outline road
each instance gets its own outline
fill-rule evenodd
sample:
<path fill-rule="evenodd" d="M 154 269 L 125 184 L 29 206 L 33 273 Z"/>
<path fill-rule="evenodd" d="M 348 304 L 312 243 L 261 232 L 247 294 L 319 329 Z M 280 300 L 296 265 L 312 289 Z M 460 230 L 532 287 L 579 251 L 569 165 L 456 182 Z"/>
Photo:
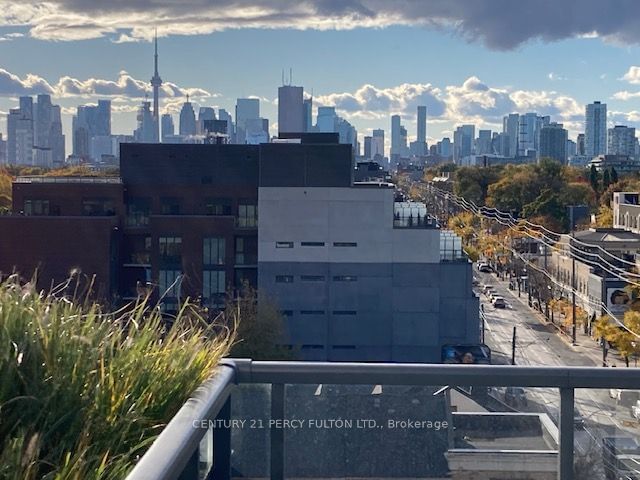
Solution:
<path fill-rule="evenodd" d="M 495 309 L 480 291 L 480 287 L 476 287 L 485 313 L 485 342 L 492 350 L 495 363 L 511 363 L 513 326 L 516 326 L 516 339 L 515 362 L 518 365 L 575 366 L 601 367 L 597 345 L 584 337 L 580 339 L 583 346 L 573 347 L 559 336 L 553 327 L 543 323 L 537 313 L 527 306 L 527 294 L 523 292 L 519 298 L 517 291 L 508 290 L 507 282 L 499 281 L 494 274 L 474 272 L 481 285 L 488 284 L 493 285 L 500 295 L 505 298 L 507 305 L 506 309 Z M 576 431 L 576 447 L 583 451 L 600 444 L 602 436 L 619 435 L 630 435 L 636 437 L 640 434 L 640 424 L 631 417 L 629 407 L 616 405 L 615 399 L 610 398 L 608 390 L 576 389 L 575 394 L 576 411 L 585 419 L 585 427 Z M 552 418 L 556 418 L 559 410 L 559 394 L 556 389 L 532 388 L 527 390 L 528 405 L 522 409 L 533 411 L 541 411 L 549 413 Z"/>

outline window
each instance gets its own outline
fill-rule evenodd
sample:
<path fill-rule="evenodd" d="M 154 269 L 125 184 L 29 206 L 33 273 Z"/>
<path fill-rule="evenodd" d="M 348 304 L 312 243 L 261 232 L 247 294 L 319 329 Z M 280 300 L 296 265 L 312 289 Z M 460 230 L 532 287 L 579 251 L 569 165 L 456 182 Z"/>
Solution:
<path fill-rule="evenodd" d="M 301 242 L 301 246 L 317 247 L 321 247 L 325 246 L 325 243 L 323 242 Z"/>
<path fill-rule="evenodd" d="M 343 275 L 339 276 L 333 276 L 333 281 L 346 282 L 352 282 L 357 281 L 357 276 L 346 275 Z"/>
<path fill-rule="evenodd" d="M 336 247 L 357 247 L 357 242 L 333 242 L 333 246 Z"/>
<path fill-rule="evenodd" d="M 24 215 L 50 215 L 50 205 L 48 200 L 25 200 L 24 209 Z"/>
<path fill-rule="evenodd" d="M 161 197 L 161 215 L 180 215 L 180 199 L 173 197 Z"/>
<path fill-rule="evenodd" d="M 258 260 L 257 257 L 257 237 L 235 237 L 235 265 L 256 265 Z"/>
<path fill-rule="evenodd" d="M 324 315 L 325 313 L 325 311 L 321 310 L 302 310 L 300 311 L 301 315 Z"/>
<path fill-rule="evenodd" d="M 222 306 L 224 303 L 224 297 L 226 290 L 226 276 L 224 270 L 203 270 L 203 283 L 202 296 L 206 301 L 206 303 L 212 306 Z"/>
<path fill-rule="evenodd" d="M 278 283 L 293 283 L 294 279 L 292 275 L 277 275 L 275 278 L 275 282 Z"/>
<path fill-rule="evenodd" d="M 225 238 L 222 237 L 203 238 L 203 265 L 225 265 Z"/>
<path fill-rule="evenodd" d="M 276 248 L 293 248 L 294 246 L 293 242 L 278 241 L 277 243 L 276 241 Z"/>
<path fill-rule="evenodd" d="M 324 349 L 324 346 L 323 345 L 313 344 L 305 344 L 301 346 L 302 351 L 303 350 L 320 350 Z"/>
<path fill-rule="evenodd" d="M 335 315 L 356 315 L 357 313 L 357 311 L 349 310 L 334 310 L 332 313 Z"/>
<path fill-rule="evenodd" d="M 126 226 L 148 226 L 150 210 L 150 199 L 146 198 L 131 198 L 127 204 L 127 209 Z"/>
<path fill-rule="evenodd" d="M 96 198 L 94 199 L 84 199 L 82 203 L 82 214 L 86 216 L 110 216 L 115 215 L 115 208 L 113 200 L 109 199 L 101 198 Z"/>
<path fill-rule="evenodd" d="M 238 217 L 237 221 L 238 227 L 243 228 L 253 228 L 257 227 L 258 221 L 258 208 L 257 204 L 253 203 L 241 203 L 238 207 Z"/>
<path fill-rule="evenodd" d="M 177 264 L 181 263 L 182 247 L 182 241 L 181 237 L 159 237 L 159 247 L 160 261 L 165 264 L 169 263 L 173 264 Z"/>
<path fill-rule="evenodd" d="M 159 275 L 158 286 L 160 295 L 170 299 L 180 299 L 181 277 L 181 270 L 160 270 Z"/>
<path fill-rule="evenodd" d="M 222 216 L 223 215 L 232 215 L 232 203 L 231 199 L 227 198 L 210 198 L 205 200 L 205 214 L 208 215 Z"/>
<path fill-rule="evenodd" d="M 301 275 L 300 277 L 301 281 L 314 282 L 325 281 L 325 276 L 321 275 Z"/>

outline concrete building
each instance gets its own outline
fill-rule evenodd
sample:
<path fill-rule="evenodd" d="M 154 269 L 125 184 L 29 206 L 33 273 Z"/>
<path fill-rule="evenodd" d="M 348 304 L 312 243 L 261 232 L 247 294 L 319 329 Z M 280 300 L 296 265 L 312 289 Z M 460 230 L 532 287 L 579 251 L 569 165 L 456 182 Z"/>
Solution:
<path fill-rule="evenodd" d="M 600 172 L 613 168 L 620 174 L 625 174 L 639 172 L 640 170 L 640 161 L 626 155 L 599 155 L 596 157 L 592 157 L 587 165 L 588 167 L 595 166 L 596 170 Z"/>
<path fill-rule="evenodd" d="M 352 184 L 350 151 L 336 149 L 332 156 L 303 159 L 292 152 L 289 158 L 268 155 L 261 158 L 261 181 L 258 195 L 260 210 L 258 257 L 259 290 L 275 299 L 286 316 L 287 328 L 292 344 L 300 346 L 303 358 L 313 360 L 405 361 L 439 362 L 444 344 L 478 343 L 478 299 L 470 295 L 471 265 L 461 251 L 460 240 L 441 230 L 427 217 L 424 204 L 394 203 L 394 188 L 386 184 Z M 272 177 L 264 173 L 277 165 L 279 171 L 289 174 Z"/>
<path fill-rule="evenodd" d="M 137 119 L 137 127 L 133 134 L 137 143 L 157 143 L 155 132 L 156 125 L 151 108 L 151 102 L 147 101 L 143 101 L 139 108 L 136 119 Z M 195 126 L 195 119 L 194 121 L 194 128 Z"/>
<path fill-rule="evenodd" d="M 73 151 L 73 155 L 87 161 L 91 160 L 90 153 L 91 138 L 94 136 L 111 136 L 111 102 L 108 100 L 99 100 L 97 105 L 81 105 L 77 107 L 76 115 L 72 119 Z M 146 130 L 150 132 L 148 135 L 152 135 L 152 127 L 145 126 Z M 143 105 L 140 109 L 144 109 Z"/>
<path fill-rule="evenodd" d="M 365 136 L 364 139 L 364 151 L 363 155 L 366 160 L 371 160 L 372 158 L 371 149 L 372 151 L 372 137 L 370 136 Z"/>
<path fill-rule="evenodd" d="M 189 96 L 182 106 L 180 113 L 179 122 L 179 135 L 186 136 L 195 135 L 197 131 L 196 120 L 195 112 L 192 105 L 189 101 Z"/>
<path fill-rule="evenodd" d="M 567 150 L 568 133 L 561 123 L 552 122 L 542 127 L 540 131 L 539 158 L 550 158 L 566 165 L 568 159 Z"/>
<path fill-rule="evenodd" d="M 240 144 L 246 144 L 246 124 L 247 120 L 260 118 L 260 108 L 259 99 L 255 98 L 238 98 L 236 104 L 236 132 L 234 142 Z"/>
<path fill-rule="evenodd" d="M 284 85 L 278 88 L 278 133 L 301 133 L 305 131 L 305 108 L 303 98 L 303 87 Z"/>
<path fill-rule="evenodd" d="M 518 133 L 518 148 L 516 156 L 524 157 L 533 156 L 538 157 L 540 134 L 542 127 L 548 125 L 550 122 L 550 116 L 540 116 L 536 113 L 531 112 L 519 116 Z"/>
<path fill-rule="evenodd" d="M 427 140 L 426 134 L 427 110 L 426 106 L 417 106 L 417 135 L 416 140 L 417 142 L 426 144 Z"/>
<path fill-rule="evenodd" d="M 594 103 L 586 105 L 585 112 L 586 119 L 585 126 L 585 155 L 593 157 L 607 153 L 607 105 L 595 100 Z"/>
<path fill-rule="evenodd" d="M 371 155 L 371 159 L 381 164 L 383 164 L 385 156 L 385 133 L 383 129 L 374 129 L 372 132 Z"/>
<path fill-rule="evenodd" d="M 493 154 L 492 143 L 492 137 L 491 130 L 478 130 L 478 137 L 475 141 L 475 153 L 480 155 Z"/>
<path fill-rule="evenodd" d="M 585 135 L 583 134 L 579 134 L 577 135 L 576 144 L 576 155 L 582 156 L 586 156 L 585 139 Z"/>
<path fill-rule="evenodd" d="M 624 155 L 636 158 L 636 148 L 637 140 L 635 132 L 635 128 L 619 125 L 618 125 L 613 128 L 608 129 L 608 134 L 607 153 L 611 155 Z"/>
<path fill-rule="evenodd" d="M 196 130 L 196 134 L 201 135 L 205 134 L 204 126 L 204 122 L 212 120 L 216 120 L 216 114 L 214 108 L 210 107 L 200 107 L 198 113 L 197 126 Z"/>
<path fill-rule="evenodd" d="M 322 133 L 329 133 L 336 132 L 337 128 L 337 123 L 338 119 L 337 115 L 335 111 L 335 107 L 318 107 L 316 124 L 316 128 L 317 132 Z"/>
<path fill-rule="evenodd" d="M 21 97 L 21 108 L 15 109 L 10 109 L 7 119 L 8 130 L 7 149 L 7 153 L 8 163 L 14 165 L 33 165 L 33 157 L 34 135 L 32 111 L 28 102 Z"/>

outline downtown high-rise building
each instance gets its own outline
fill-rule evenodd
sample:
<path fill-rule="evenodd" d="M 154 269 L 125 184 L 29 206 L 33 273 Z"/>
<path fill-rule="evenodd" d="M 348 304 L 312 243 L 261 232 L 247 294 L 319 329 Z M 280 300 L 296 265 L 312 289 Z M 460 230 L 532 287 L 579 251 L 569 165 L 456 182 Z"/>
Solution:
<path fill-rule="evenodd" d="M 278 134 L 287 133 L 300 133 L 305 131 L 305 111 L 303 95 L 303 87 L 284 85 L 278 88 Z"/>
<path fill-rule="evenodd" d="M 303 124 L 304 132 L 313 132 L 313 122 L 312 115 L 313 105 L 313 101 L 312 97 L 304 98 L 303 104 L 303 108 L 304 120 Z"/>
<path fill-rule="evenodd" d="M 576 155 L 581 156 L 582 156 L 586 155 L 585 142 L 585 134 L 578 134 L 576 140 Z"/>
<path fill-rule="evenodd" d="M 453 157 L 453 161 L 459 165 L 464 158 L 472 154 L 475 134 L 475 125 L 467 125 L 458 126 L 454 132 Z"/>
<path fill-rule="evenodd" d="M 567 146 L 568 134 L 567 130 L 563 128 L 563 124 L 553 122 L 543 126 L 540 131 L 539 158 L 549 158 L 557 161 L 563 164 L 566 164 L 568 159 L 567 150 Z"/>
<path fill-rule="evenodd" d="M 76 114 L 72 120 L 72 133 L 73 155 L 86 161 L 91 159 L 91 146 L 93 137 L 109 137 L 111 134 L 111 102 L 108 100 L 99 100 L 97 105 L 81 105 L 77 107 Z"/>
<path fill-rule="evenodd" d="M 519 114 L 513 113 L 503 117 L 503 133 L 507 137 L 503 139 L 503 147 L 500 154 L 506 157 L 515 157 L 518 152 L 519 128 Z"/>
<path fill-rule="evenodd" d="M 62 165 L 65 159 L 65 138 L 62 132 L 61 113 L 60 106 L 52 104 L 50 95 L 46 94 L 39 94 L 34 109 L 34 165 L 45 167 L 52 167 L 55 165 Z"/>
<path fill-rule="evenodd" d="M 608 138 L 607 153 L 613 155 L 627 155 L 631 157 L 635 157 L 637 140 L 636 135 L 635 128 L 619 125 L 618 125 L 613 128 L 608 129 Z"/>
<path fill-rule="evenodd" d="M 383 129 L 375 129 L 372 131 L 371 150 L 371 159 L 381 164 L 384 159 L 385 155 L 385 133 Z"/>
<path fill-rule="evenodd" d="M 196 133 L 202 136 L 205 132 L 205 121 L 216 120 L 216 114 L 214 108 L 210 107 L 200 107 L 198 112 L 198 116 Z"/>
<path fill-rule="evenodd" d="M 234 123 L 231 115 L 224 109 L 219 109 L 218 113 L 218 117 L 220 121 L 225 122 L 226 126 L 226 133 L 228 136 L 228 143 L 235 143 L 235 132 Z"/>
<path fill-rule="evenodd" d="M 154 74 L 150 81 L 153 92 L 153 107 L 152 118 L 153 126 L 152 141 L 149 143 L 158 143 L 159 141 L 160 114 L 159 97 L 160 88 L 163 83 L 158 71 L 158 52 L 157 31 L 154 38 Z"/>
<path fill-rule="evenodd" d="M 493 141 L 492 134 L 491 130 L 478 130 L 478 137 L 475 142 L 475 153 L 479 155 L 488 155 L 493 153 Z"/>
<path fill-rule="evenodd" d="M 14 165 L 33 165 L 34 128 L 33 125 L 33 106 L 31 97 L 20 97 L 20 108 L 14 109 L 10 109 L 7 119 L 7 130 L 8 134 L 7 141 L 7 159 L 9 164 Z"/>
<path fill-rule="evenodd" d="M 606 153 L 607 147 L 607 105 L 596 100 L 594 103 L 586 105 L 585 112 L 586 119 L 585 126 L 585 155 L 592 157 Z"/>
<path fill-rule="evenodd" d="M 236 104 L 236 135 L 235 142 L 241 144 L 247 144 L 247 120 L 255 120 L 260 118 L 260 108 L 259 99 L 255 98 L 238 98 Z"/>
<path fill-rule="evenodd" d="M 189 96 L 187 94 L 187 100 L 183 104 L 180 112 L 179 121 L 179 135 L 184 136 L 188 136 L 195 135 L 197 131 L 195 111 L 194 110 L 192 104 L 189 100 Z"/>
<path fill-rule="evenodd" d="M 152 110 L 150 101 L 143 101 L 139 108 L 137 115 L 137 127 L 134 133 L 134 138 L 137 143 L 157 143 L 155 132 L 156 125 Z"/>
<path fill-rule="evenodd" d="M 427 112 L 427 106 L 417 106 L 417 142 L 423 143 L 427 142 L 426 132 Z"/>
<path fill-rule="evenodd" d="M 338 117 L 335 110 L 335 107 L 325 106 L 323 107 L 319 107 L 317 112 L 316 129 L 319 132 L 323 133 L 336 132 L 337 128 Z"/>
<path fill-rule="evenodd" d="M 171 114 L 166 113 L 161 116 L 161 130 L 162 142 L 164 143 L 168 142 L 169 138 L 175 136 L 175 128 L 173 118 Z"/>

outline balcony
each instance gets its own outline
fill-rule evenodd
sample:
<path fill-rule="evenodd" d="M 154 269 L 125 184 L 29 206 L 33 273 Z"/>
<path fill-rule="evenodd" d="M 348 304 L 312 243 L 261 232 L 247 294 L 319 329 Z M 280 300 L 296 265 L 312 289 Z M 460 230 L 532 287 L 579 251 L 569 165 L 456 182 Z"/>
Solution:
<path fill-rule="evenodd" d="M 168 424 L 126 479 L 130 480 L 264 478 L 399 478 L 508 479 L 517 478 L 598 479 L 594 465 L 586 475 L 574 472 L 574 462 L 582 455 L 577 428 L 575 406 L 598 393 L 592 389 L 639 388 L 640 374 L 637 370 L 576 367 L 519 367 L 511 366 L 360 363 L 254 362 L 250 360 L 227 360 L 221 364 L 216 375 L 202 384 Z M 557 411 L 520 413 L 493 397 L 493 389 L 504 388 L 519 392 L 522 387 L 557 396 Z M 626 477 L 621 473 L 632 460 L 640 460 L 640 452 L 619 454 L 611 448 L 602 452 L 604 467 Z M 463 412 L 471 397 L 491 409 L 485 413 Z M 595 410 L 590 416 L 594 418 L 614 413 Z"/>

